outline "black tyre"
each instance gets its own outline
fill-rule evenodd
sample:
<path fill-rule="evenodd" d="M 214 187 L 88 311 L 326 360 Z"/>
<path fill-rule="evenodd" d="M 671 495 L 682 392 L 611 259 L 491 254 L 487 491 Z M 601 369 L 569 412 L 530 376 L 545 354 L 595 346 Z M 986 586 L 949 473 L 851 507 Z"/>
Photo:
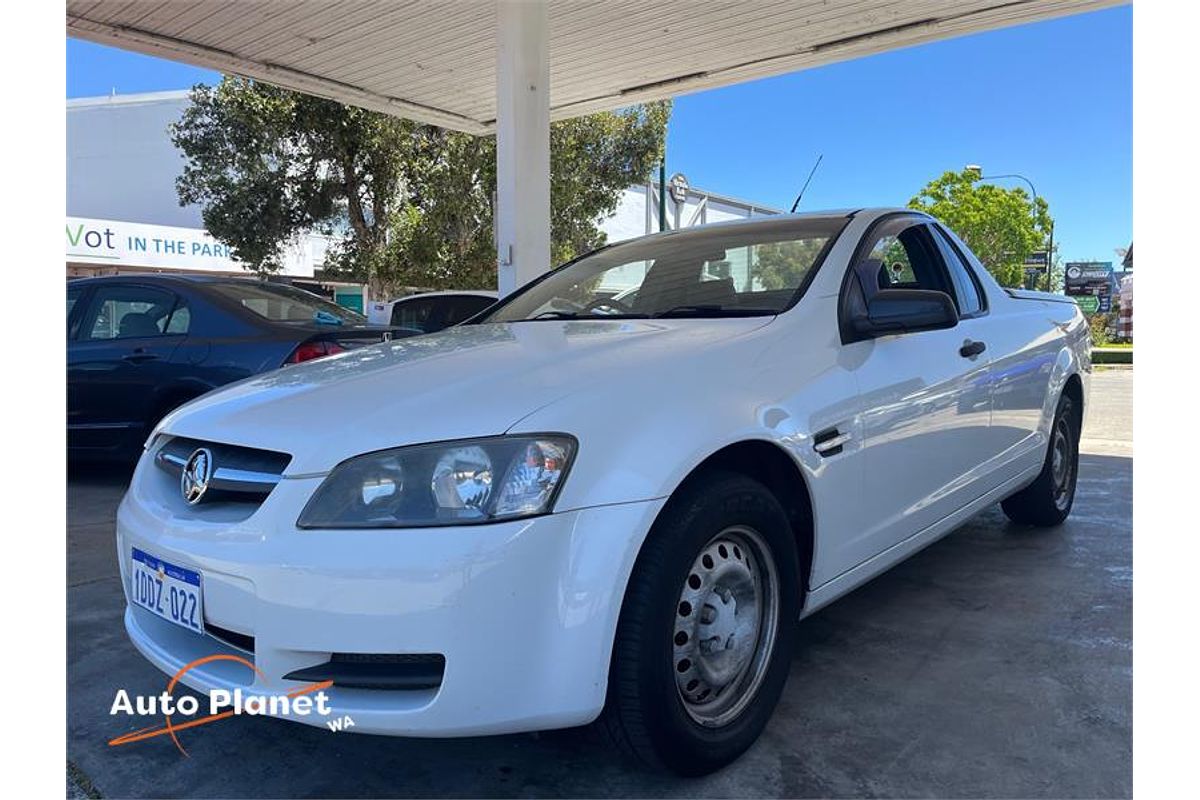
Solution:
<path fill-rule="evenodd" d="M 1060 400 L 1050 432 L 1050 440 L 1043 469 L 1031 485 L 1001 502 L 1003 511 L 1013 522 L 1043 527 L 1060 525 L 1068 516 L 1072 508 L 1077 482 L 1080 415 L 1075 403 L 1069 396 L 1064 395 Z"/>
<path fill-rule="evenodd" d="M 796 543 L 784 509 L 760 483 L 738 474 L 715 471 L 692 480 L 668 503 L 651 531 L 635 565 L 621 611 L 610 670 L 606 705 L 599 724 L 617 746 L 650 766 L 665 767 L 684 775 L 705 775 L 733 761 L 756 741 L 775 707 L 788 674 L 801 590 Z"/>

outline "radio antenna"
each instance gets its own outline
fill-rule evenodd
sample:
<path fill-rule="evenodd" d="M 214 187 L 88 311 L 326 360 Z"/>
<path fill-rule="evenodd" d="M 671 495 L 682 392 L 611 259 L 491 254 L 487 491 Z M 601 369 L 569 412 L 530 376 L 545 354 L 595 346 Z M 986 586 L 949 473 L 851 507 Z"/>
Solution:
<path fill-rule="evenodd" d="M 807 188 L 823 158 L 823 154 L 820 154 L 813 166 L 791 209 L 790 213 L 795 213 Z"/>

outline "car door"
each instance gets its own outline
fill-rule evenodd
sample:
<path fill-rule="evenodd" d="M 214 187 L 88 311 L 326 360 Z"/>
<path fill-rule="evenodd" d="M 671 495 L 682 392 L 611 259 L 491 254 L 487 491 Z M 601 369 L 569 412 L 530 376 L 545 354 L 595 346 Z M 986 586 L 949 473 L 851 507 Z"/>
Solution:
<path fill-rule="evenodd" d="M 991 410 L 988 355 L 978 319 L 964 307 L 925 218 L 899 215 L 882 219 L 864 236 L 842 292 L 850 291 L 855 280 L 865 296 L 886 288 L 937 290 L 952 296 L 961 318 L 954 328 L 893 334 L 844 344 L 843 363 L 851 365 L 859 390 L 859 412 L 864 476 L 863 527 L 847 539 L 847 561 L 861 563 L 928 527 L 978 496 L 979 465 L 987 459 Z"/>
<path fill-rule="evenodd" d="M 155 402 L 155 389 L 167 378 L 172 354 L 186 335 L 178 323 L 172 324 L 173 313 L 180 305 L 177 295 L 165 289 L 132 283 L 107 283 L 92 287 L 85 310 L 76 316 L 78 326 L 68 348 L 68 443 L 73 450 L 108 450 L 120 448 L 141 435 Z"/>
<path fill-rule="evenodd" d="M 1040 464 L 1047 436 L 1040 427 L 1047 414 L 1046 403 L 1051 394 L 1050 382 L 1061 345 L 1057 337 L 1046 335 L 1053 327 L 1037 303 L 1007 303 L 1003 315 L 990 314 L 987 305 L 987 293 L 978 276 L 983 267 L 963 242 L 941 226 L 933 225 L 952 273 L 961 273 L 964 283 L 974 283 L 982 308 L 977 316 L 991 361 L 992 408 L 991 447 L 996 463 L 988 482 L 995 487 L 1032 465 Z"/>

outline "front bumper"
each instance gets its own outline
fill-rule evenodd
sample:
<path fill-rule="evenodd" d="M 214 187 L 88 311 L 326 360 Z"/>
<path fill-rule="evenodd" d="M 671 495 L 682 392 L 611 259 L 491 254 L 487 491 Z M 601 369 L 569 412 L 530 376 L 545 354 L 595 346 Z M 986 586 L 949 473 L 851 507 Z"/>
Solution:
<path fill-rule="evenodd" d="M 252 656 L 212 637 L 190 633 L 130 604 L 124 622 L 132 642 L 145 657 L 169 675 L 201 657 L 227 652 L 251 659 L 261 676 L 234 662 L 214 661 L 189 670 L 181 680 L 196 690 L 237 689 L 262 695 L 282 694 L 305 685 L 282 677 L 295 670 L 328 662 L 332 653 L 439 654 L 445 656 L 445 674 L 438 689 L 386 690 L 333 687 L 327 691 L 333 716 L 350 715 L 358 732 L 421 736 L 462 736 L 564 727 L 591 722 L 603 706 L 613 637 L 626 583 L 640 546 L 662 504 L 661 500 L 588 508 L 519 521 L 454 528 L 346 531 L 300 531 L 294 521 L 321 479 L 284 479 L 258 509 L 244 518 L 218 508 L 195 514 L 168 498 L 164 475 L 144 459 L 117 514 L 117 548 L 123 583 L 128 598 L 131 547 L 202 573 L 205 624 L 254 637 Z M 288 717 L 320 726 L 328 717 Z"/>

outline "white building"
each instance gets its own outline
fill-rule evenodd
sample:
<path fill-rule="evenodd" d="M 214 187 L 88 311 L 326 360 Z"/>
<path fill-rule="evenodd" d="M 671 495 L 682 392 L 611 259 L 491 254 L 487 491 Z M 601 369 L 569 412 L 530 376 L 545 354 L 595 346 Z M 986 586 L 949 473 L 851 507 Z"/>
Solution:
<path fill-rule="evenodd" d="M 180 207 L 174 184 L 184 165 L 184 157 L 171 142 L 167 127 L 178 120 L 188 101 L 186 90 L 67 100 L 67 179 L 66 262 L 69 276 L 172 270 L 244 274 L 241 265 L 229 256 L 228 249 L 205 232 L 199 206 Z M 667 197 L 669 228 L 780 212 L 775 209 L 689 188 L 683 204 Z M 323 236 L 311 235 L 286 250 L 283 274 L 309 288 L 321 288 L 349 306 L 366 307 L 361 287 L 315 281 L 314 275 L 322 266 L 328 242 Z M 611 243 L 658 230 L 657 182 L 627 188 L 615 213 L 600 224 Z"/>

